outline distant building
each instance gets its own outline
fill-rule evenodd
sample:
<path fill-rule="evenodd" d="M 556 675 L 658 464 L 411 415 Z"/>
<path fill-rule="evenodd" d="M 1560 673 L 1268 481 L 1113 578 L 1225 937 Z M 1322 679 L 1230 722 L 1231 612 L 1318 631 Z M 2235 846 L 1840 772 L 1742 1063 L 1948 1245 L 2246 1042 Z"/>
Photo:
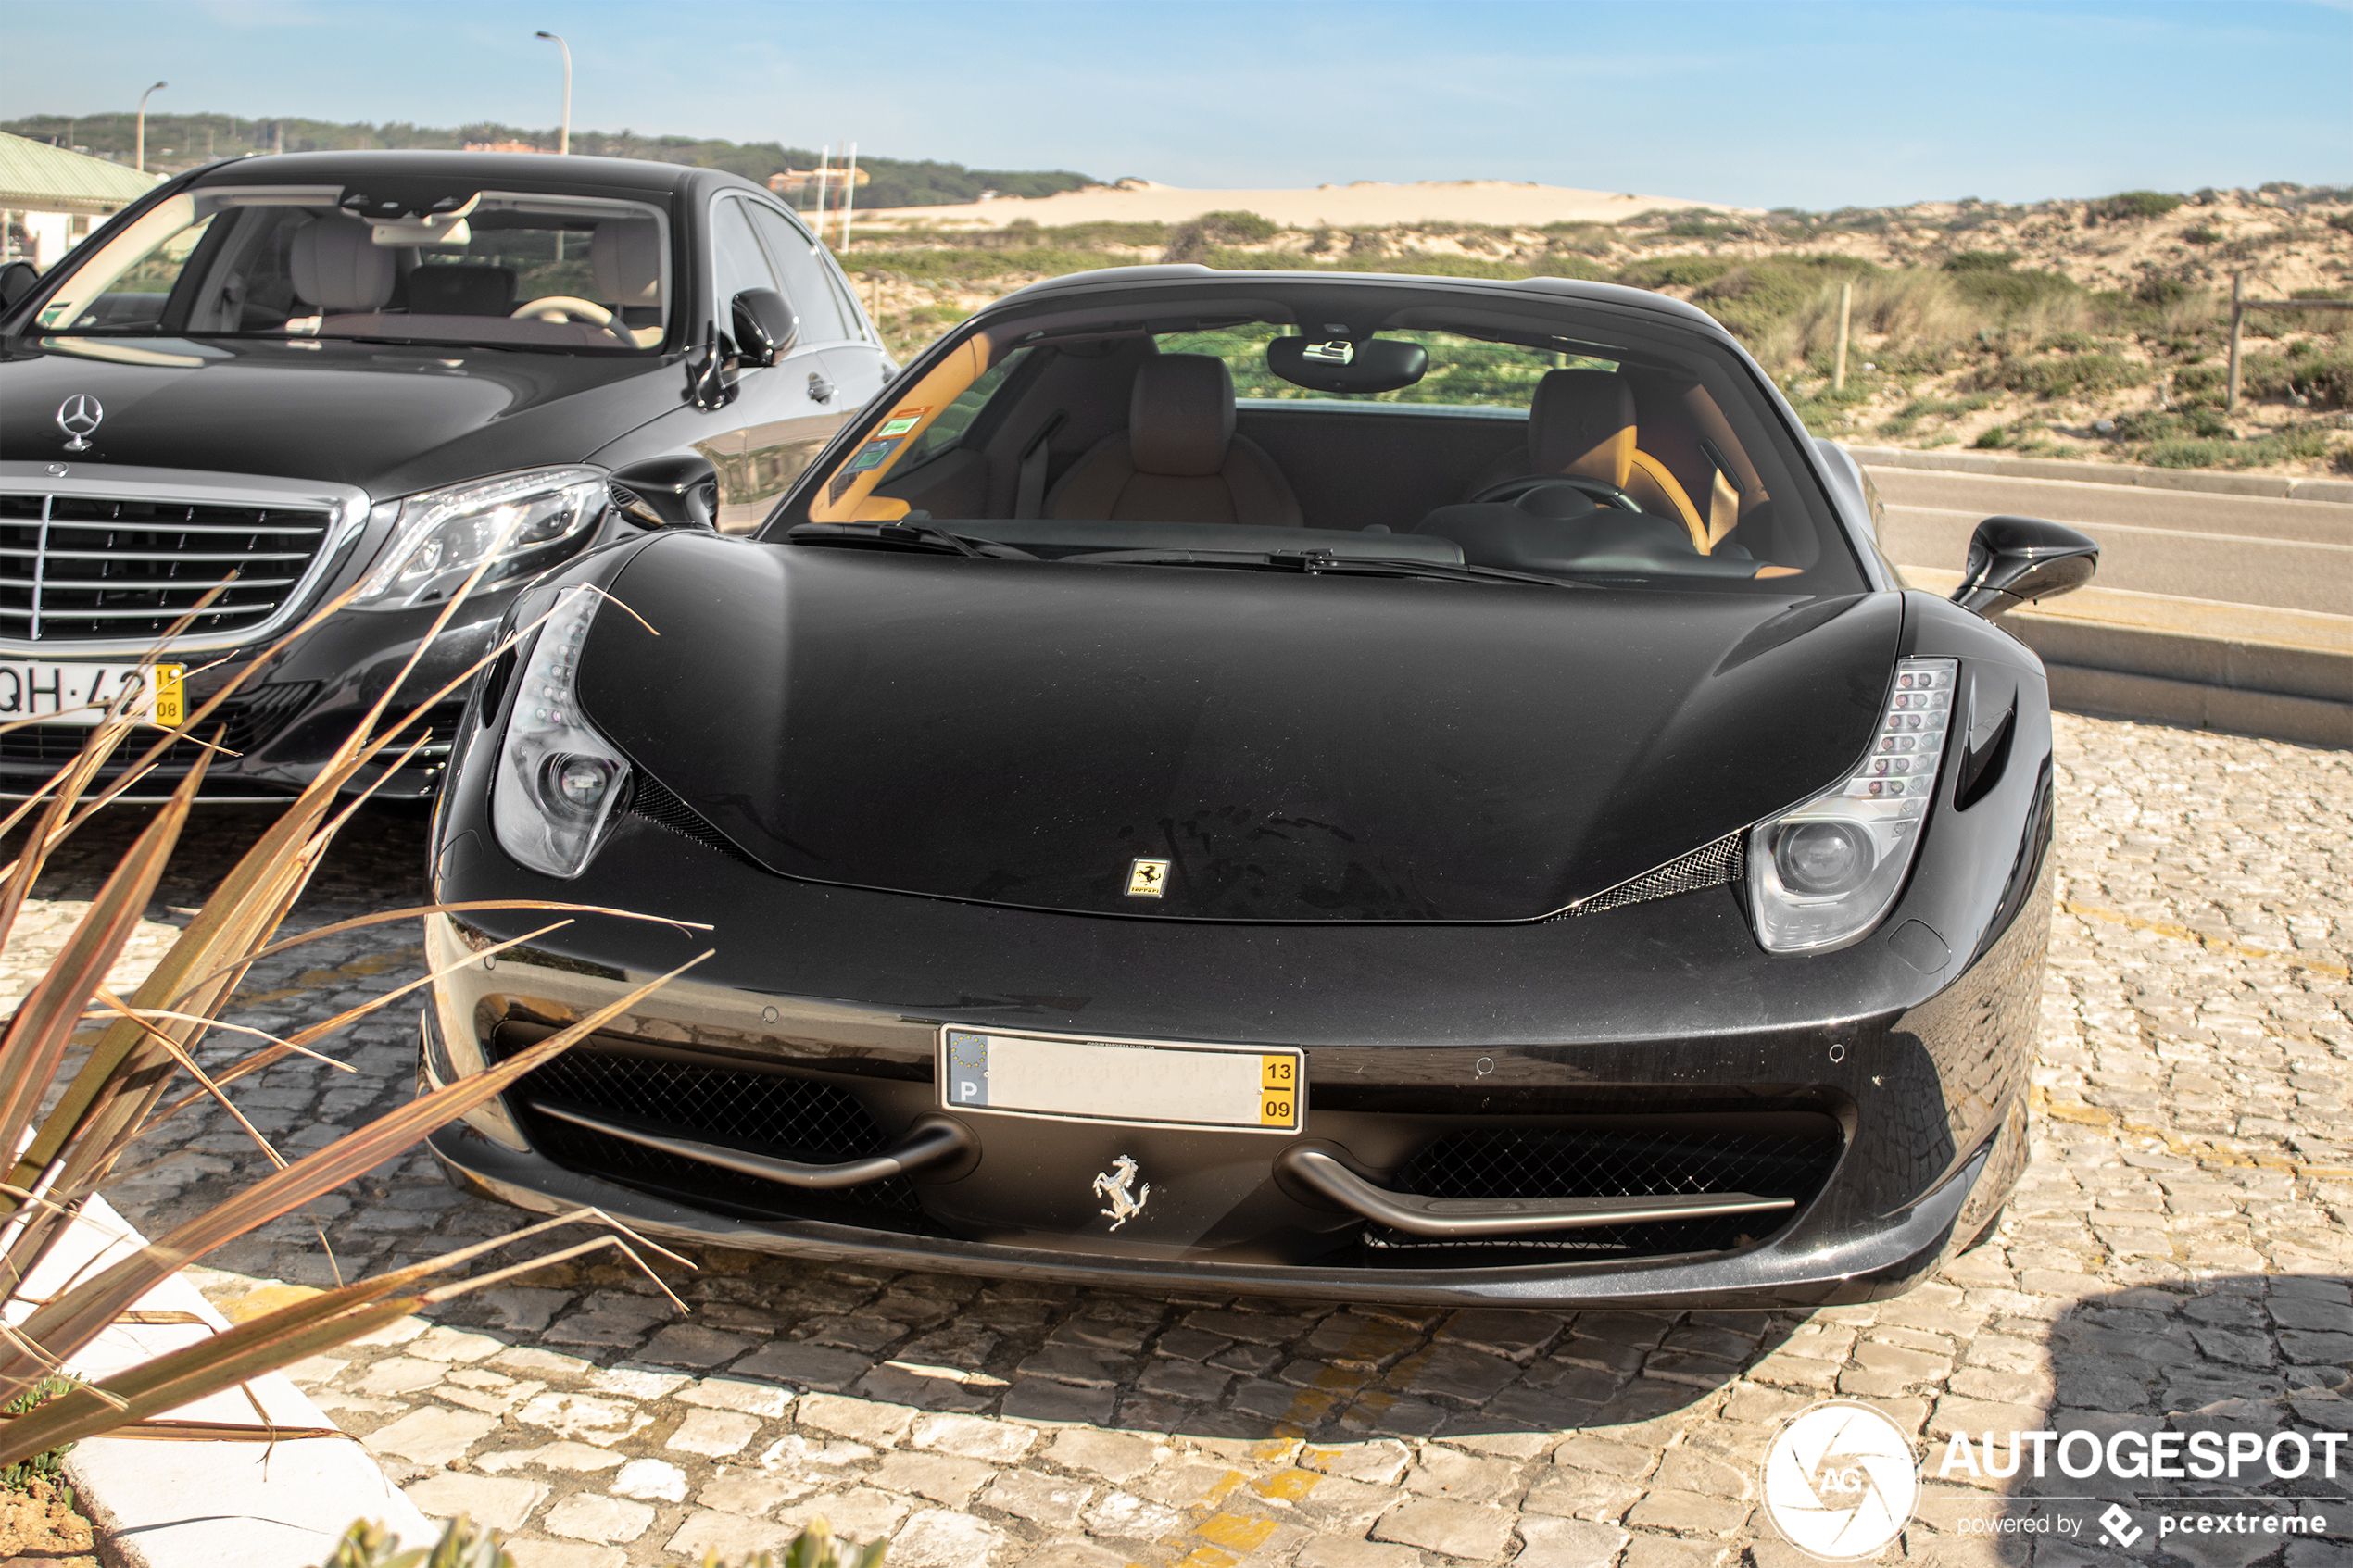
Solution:
<path fill-rule="evenodd" d="M 96 221 L 116 212 L 153 188 L 158 178 L 96 157 L 0 132 L 0 224 L 5 224 L 5 245 L 0 245 L 0 260 L 24 259 L 45 270 L 91 231 Z"/>

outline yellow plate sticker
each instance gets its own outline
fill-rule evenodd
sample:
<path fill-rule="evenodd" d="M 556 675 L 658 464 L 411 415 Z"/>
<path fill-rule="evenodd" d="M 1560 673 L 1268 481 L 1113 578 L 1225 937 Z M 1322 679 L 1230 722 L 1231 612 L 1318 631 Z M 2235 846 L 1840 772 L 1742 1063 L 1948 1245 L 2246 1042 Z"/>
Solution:
<path fill-rule="evenodd" d="M 1262 1126 L 1291 1128 L 1297 1126 L 1298 1059 L 1289 1054 L 1268 1054 L 1261 1057 L 1262 1075 L 1260 1123 Z"/>
<path fill-rule="evenodd" d="M 177 665 L 158 665 L 154 667 L 156 683 L 153 721 L 159 727 L 174 728 L 182 723 L 185 718 L 184 667 Z"/>

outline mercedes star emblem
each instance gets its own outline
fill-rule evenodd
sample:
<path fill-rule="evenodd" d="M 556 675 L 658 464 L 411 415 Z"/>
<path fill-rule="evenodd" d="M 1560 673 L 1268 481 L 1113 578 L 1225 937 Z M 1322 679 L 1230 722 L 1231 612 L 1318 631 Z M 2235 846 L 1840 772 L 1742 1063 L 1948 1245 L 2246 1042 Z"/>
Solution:
<path fill-rule="evenodd" d="M 77 394 L 68 398 L 59 406 L 55 422 L 69 437 L 65 449 L 70 453 L 90 450 L 89 437 L 98 428 L 104 418 L 104 409 L 98 399 L 87 394 Z"/>

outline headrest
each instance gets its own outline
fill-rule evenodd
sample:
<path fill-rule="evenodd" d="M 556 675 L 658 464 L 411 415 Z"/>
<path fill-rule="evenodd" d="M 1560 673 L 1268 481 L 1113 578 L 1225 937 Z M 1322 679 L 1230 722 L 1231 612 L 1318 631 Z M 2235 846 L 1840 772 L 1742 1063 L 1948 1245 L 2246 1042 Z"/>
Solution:
<path fill-rule="evenodd" d="M 647 220 L 612 220 L 598 223 L 589 246 L 592 275 L 598 300 L 621 307 L 661 305 L 661 261 L 659 226 Z"/>
<path fill-rule="evenodd" d="M 1577 473 L 1622 487 L 1629 482 L 1636 445 L 1636 411 L 1630 389 L 1616 372 L 1590 370 L 1554 370 L 1543 375 L 1531 400 L 1528 438 L 1531 473 L 1548 474 Z"/>
<path fill-rule="evenodd" d="M 516 276 L 514 270 L 498 265 L 431 263 L 418 267 L 409 274 L 409 307 L 412 313 L 508 316 L 515 304 Z"/>
<path fill-rule="evenodd" d="M 301 298 L 326 313 L 367 312 L 381 309 L 391 297 L 396 275 L 394 251 L 373 245 L 368 224 L 338 215 L 307 220 L 293 232 L 289 258 L 294 291 Z"/>
<path fill-rule="evenodd" d="M 1205 355 L 1166 354 L 1146 358 L 1134 378 L 1128 434 L 1131 462 L 1139 472 L 1168 476 L 1206 476 L 1220 473 L 1235 427 L 1235 407 L 1230 377 L 1223 359 Z"/>

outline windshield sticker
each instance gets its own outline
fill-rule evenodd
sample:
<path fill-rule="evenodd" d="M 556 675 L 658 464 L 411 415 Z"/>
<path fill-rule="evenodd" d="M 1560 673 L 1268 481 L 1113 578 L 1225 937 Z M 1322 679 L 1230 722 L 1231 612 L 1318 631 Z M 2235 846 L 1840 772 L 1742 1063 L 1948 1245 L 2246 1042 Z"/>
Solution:
<path fill-rule="evenodd" d="M 859 473 L 878 468 L 887 462 L 899 443 L 896 439 L 870 441 L 854 455 L 846 467 L 845 473 Z"/>
<path fill-rule="evenodd" d="M 904 435 L 912 431 L 930 411 L 929 408 L 913 408 L 896 410 L 890 420 L 875 433 L 879 439 Z"/>

